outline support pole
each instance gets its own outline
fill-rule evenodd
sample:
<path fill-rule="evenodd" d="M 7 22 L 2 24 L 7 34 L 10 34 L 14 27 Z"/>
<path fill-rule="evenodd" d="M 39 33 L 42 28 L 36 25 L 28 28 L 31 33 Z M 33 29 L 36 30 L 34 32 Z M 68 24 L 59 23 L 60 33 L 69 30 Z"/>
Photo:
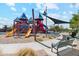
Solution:
<path fill-rule="evenodd" d="M 55 23 L 54 22 L 53 27 L 55 27 Z M 55 32 L 56 32 L 55 28 L 54 31 Z"/>
<path fill-rule="evenodd" d="M 36 42 L 36 32 L 35 25 L 34 14 L 34 9 L 32 9 L 32 15 L 33 23 L 33 27 L 34 39 Z"/>
<path fill-rule="evenodd" d="M 13 37 L 15 33 L 14 32 L 15 25 L 15 21 L 14 19 L 13 26 Z"/>
<path fill-rule="evenodd" d="M 46 8 L 46 25 L 48 28 L 47 24 L 47 5 Z M 48 29 L 46 29 L 46 38 L 47 36 Z"/>

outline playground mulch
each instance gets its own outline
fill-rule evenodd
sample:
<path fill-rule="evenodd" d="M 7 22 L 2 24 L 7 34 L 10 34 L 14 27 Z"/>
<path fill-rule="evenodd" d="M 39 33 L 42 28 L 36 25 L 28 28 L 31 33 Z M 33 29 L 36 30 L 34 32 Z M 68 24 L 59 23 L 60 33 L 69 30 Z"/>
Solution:
<path fill-rule="evenodd" d="M 23 36 L 16 36 L 10 37 L 6 37 L 6 35 L 0 35 L 0 44 L 7 44 L 20 43 L 24 43 L 35 42 L 34 37 L 35 36 L 31 36 L 27 38 L 26 38 Z M 46 35 L 44 34 L 37 34 L 36 39 L 39 41 L 44 41 L 54 39 L 54 38 L 50 36 L 46 37 Z"/>
<path fill-rule="evenodd" d="M 35 36 L 29 36 L 31 37 L 26 38 L 23 36 L 21 36 L 17 37 L 19 36 L 10 37 L 6 37 L 6 35 L 0 35 L 0 44 L 12 44 L 19 43 L 23 43 L 27 44 L 25 43 L 35 42 L 34 37 Z M 75 40 L 74 43 L 75 44 L 77 44 L 77 47 L 74 47 L 73 51 L 71 48 L 69 48 L 65 50 L 60 52 L 60 55 L 65 56 L 79 56 L 79 40 Z M 53 37 L 50 35 L 49 34 L 47 38 L 45 34 L 37 34 L 36 38 L 37 36 L 37 40 L 42 41 L 51 40 L 55 38 Z M 40 55 L 44 54 L 42 55 L 47 55 L 47 53 L 43 52 L 40 50 L 40 52 L 38 52 L 38 55 L 42 56 Z M 1 50 L 0 52 L 1 54 Z M 47 52 L 49 52 L 48 50 Z"/>

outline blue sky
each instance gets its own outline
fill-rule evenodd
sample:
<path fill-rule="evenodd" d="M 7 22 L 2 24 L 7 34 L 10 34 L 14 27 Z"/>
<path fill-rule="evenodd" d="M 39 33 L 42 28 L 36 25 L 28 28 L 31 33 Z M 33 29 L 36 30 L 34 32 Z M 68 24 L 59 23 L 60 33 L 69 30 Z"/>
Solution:
<path fill-rule="evenodd" d="M 47 11 L 48 15 L 54 18 L 55 18 L 65 21 L 70 21 L 71 17 L 72 19 L 72 14 L 77 12 L 79 9 L 79 4 L 78 3 L 74 4 L 70 3 L 0 3 L 0 27 L 3 27 L 1 26 L 6 25 L 11 26 L 13 24 L 13 20 L 17 17 L 20 17 L 23 12 L 25 13 L 29 20 L 30 17 L 32 17 L 32 8 L 34 8 L 35 12 L 35 18 L 37 16 L 38 18 L 38 13 L 41 12 L 42 13 L 45 9 L 46 5 L 47 7 Z M 48 19 L 48 26 L 53 25 L 53 22 L 52 21 Z M 69 27 L 69 26 L 65 24 L 64 27 Z M 44 19 L 44 23 L 45 25 L 45 21 Z M 45 19 L 44 15 L 43 18 Z"/>

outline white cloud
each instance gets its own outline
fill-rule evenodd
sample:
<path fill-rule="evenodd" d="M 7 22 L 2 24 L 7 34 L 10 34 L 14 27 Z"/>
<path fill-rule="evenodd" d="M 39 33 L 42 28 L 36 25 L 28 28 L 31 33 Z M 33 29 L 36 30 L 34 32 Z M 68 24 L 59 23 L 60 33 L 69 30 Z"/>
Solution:
<path fill-rule="evenodd" d="M 14 13 L 12 14 L 17 17 L 14 18 L 18 17 L 18 19 L 21 15 L 22 17 L 23 12 L 19 12 L 21 13 Z M 29 19 L 30 16 L 27 14 L 25 14 L 28 19 Z"/>
<path fill-rule="evenodd" d="M 13 11 L 17 11 L 15 7 L 11 7 L 12 12 Z"/>
<path fill-rule="evenodd" d="M 58 8 L 57 4 L 51 3 L 48 3 L 44 4 L 44 7 L 46 7 L 46 5 L 48 9 L 57 9 L 58 11 L 59 7 Z"/>
<path fill-rule="evenodd" d="M 8 5 L 12 11 L 17 11 L 15 7 L 15 3 L 6 3 L 7 7 Z"/>
<path fill-rule="evenodd" d="M 69 11 L 69 14 L 73 14 L 73 11 Z"/>
<path fill-rule="evenodd" d="M 12 7 L 13 6 L 14 8 L 15 4 L 16 3 L 6 3 L 7 6 L 11 6 Z"/>
<path fill-rule="evenodd" d="M 65 11 L 64 10 L 63 15 L 73 14 L 73 11 Z"/>
<path fill-rule="evenodd" d="M 61 16 L 61 15 L 54 13 L 56 14 L 48 14 L 48 16 L 59 19 Z"/>
<path fill-rule="evenodd" d="M 75 6 L 76 8 L 79 7 L 79 3 L 76 3 Z"/>
<path fill-rule="evenodd" d="M 42 8 L 42 4 L 41 3 L 37 3 L 36 6 L 39 10 L 40 9 Z"/>
<path fill-rule="evenodd" d="M 79 3 L 73 3 L 69 6 L 74 7 L 78 8 L 79 7 Z"/>
<path fill-rule="evenodd" d="M 68 13 L 66 12 L 65 10 L 63 13 L 64 15 Z"/>
<path fill-rule="evenodd" d="M 52 3 L 38 3 L 36 4 L 37 10 L 44 11 L 47 5 L 47 9 L 53 9 L 58 10 L 60 8 L 56 5 L 58 4 Z"/>
<path fill-rule="evenodd" d="M 26 8 L 23 7 L 22 10 L 24 13 L 26 10 Z"/>
<path fill-rule="evenodd" d="M 13 13 L 14 16 L 20 17 L 22 13 Z"/>
<path fill-rule="evenodd" d="M 66 15 L 71 15 L 75 12 L 73 11 L 65 11 L 63 12 L 63 16 L 65 15 L 67 17 Z M 65 18 L 66 17 L 64 17 L 64 18 Z"/>
<path fill-rule="evenodd" d="M 0 22 L 0 27 L 1 27 L 5 25 L 12 26 L 13 20 L 11 20 L 8 18 L 6 18 L 0 17 L 0 20 L 3 20 L 1 21 Z"/>
<path fill-rule="evenodd" d="M 72 4 L 70 4 L 70 8 L 73 8 L 75 6 Z"/>
<path fill-rule="evenodd" d="M 62 18 L 63 19 L 67 19 L 67 16 L 63 15 Z"/>

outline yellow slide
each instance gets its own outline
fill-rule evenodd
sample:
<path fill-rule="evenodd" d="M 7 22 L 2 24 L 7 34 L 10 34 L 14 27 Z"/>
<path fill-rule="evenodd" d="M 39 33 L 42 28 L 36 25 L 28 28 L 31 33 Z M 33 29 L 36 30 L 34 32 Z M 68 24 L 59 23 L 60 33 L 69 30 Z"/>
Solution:
<path fill-rule="evenodd" d="M 25 37 L 28 37 L 30 34 L 32 30 L 32 28 L 29 28 L 27 32 L 26 34 L 25 32 Z"/>
<path fill-rule="evenodd" d="M 16 30 L 16 28 L 15 28 L 10 32 L 8 32 L 6 36 L 9 37 L 13 36 L 13 34 Z"/>

